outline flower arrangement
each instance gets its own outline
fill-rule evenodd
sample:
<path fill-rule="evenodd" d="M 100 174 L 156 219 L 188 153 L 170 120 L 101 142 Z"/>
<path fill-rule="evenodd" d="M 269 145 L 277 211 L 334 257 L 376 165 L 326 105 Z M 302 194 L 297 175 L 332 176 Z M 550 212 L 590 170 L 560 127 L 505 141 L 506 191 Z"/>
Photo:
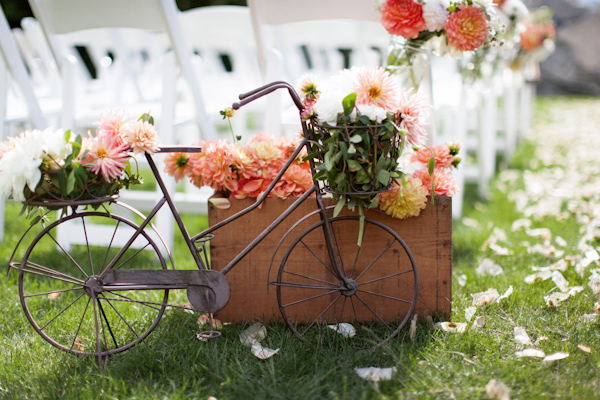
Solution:
<path fill-rule="evenodd" d="M 256 198 L 264 193 L 296 148 L 296 143 L 290 138 L 274 138 L 259 132 L 245 145 L 234 143 L 207 141 L 199 143 L 203 150 L 199 153 L 169 153 L 165 159 L 165 172 L 179 181 L 187 176 L 196 187 L 209 186 L 222 196 L 239 199 L 248 198 Z M 309 163 L 302 158 L 307 154 L 301 154 L 286 172 L 269 195 L 284 198 L 301 195 L 313 185 Z"/>
<path fill-rule="evenodd" d="M 119 190 L 141 182 L 139 175 L 132 172 L 130 160 L 135 153 L 152 153 L 158 149 L 159 143 L 153 124 L 153 118 L 146 113 L 137 121 L 127 121 L 125 110 L 109 110 L 103 114 L 100 122 L 96 123 L 99 128 L 95 136 L 88 132 L 87 137 L 76 135 L 69 130 L 34 130 L 26 131 L 0 144 L 0 194 L 11 197 L 17 201 L 25 202 L 31 211 L 36 205 L 51 208 L 59 208 L 71 200 L 80 204 L 100 202 L 110 196 L 117 194 Z"/>
<path fill-rule="evenodd" d="M 520 33 L 520 50 L 517 57 L 527 58 L 539 62 L 547 58 L 555 50 L 555 32 L 554 23 L 552 19 L 553 15 L 552 10 L 547 7 L 541 7 L 529 13 L 529 18 L 524 24 L 524 28 Z"/>
<path fill-rule="evenodd" d="M 496 27 L 495 5 L 492 1 L 484 0 L 461 0 L 457 1 L 441 0 L 387 0 L 380 6 L 381 22 L 390 35 L 403 38 L 410 43 L 420 46 L 433 38 L 441 38 L 439 51 L 455 54 L 461 52 L 474 50 L 495 41 Z M 397 52 L 391 52 L 388 58 L 388 65 L 410 64 L 410 58 L 414 53 L 399 57 Z"/>

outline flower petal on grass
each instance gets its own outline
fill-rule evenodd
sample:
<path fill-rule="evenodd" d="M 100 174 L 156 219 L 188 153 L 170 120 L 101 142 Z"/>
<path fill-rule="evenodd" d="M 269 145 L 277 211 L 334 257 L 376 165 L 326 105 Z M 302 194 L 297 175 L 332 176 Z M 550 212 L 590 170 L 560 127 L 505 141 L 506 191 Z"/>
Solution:
<path fill-rule="evenodd" d="M 48 297 L 48 299 L 52 301 L 58 298 L 60 294 L 60 292 L 52 292 L 50 293 L 49 293 L 47 297 Z"/>
<path fill-rule="evenodd" d="M 409 330 L 409 335 L 410 339 L 414 341 L 415 337 L 416 337 L 417 321 L 417 315 L 416 313 L 411 321 L 411 322 Z"/>
<path fill-rule="evenodd" d="M 496 303 L 498 303 L 502 300 L 507 298 L 512 294 L 514 290 L 512 285 L 509 286 L 509 287 L 503 295 L 499 297 L 496 301 Z"/>
<path fill-rule="evenodd" d="M 480 316 L 475 319 L 473 326 L 477 328 L 482 328 L 485 326 L 486 320 L 485 316 Z"/>
<path fill-rule="evenodd" d="M 356 331 L 353 325 L 352 325 L 348 323 L 340 323 L 338 324 L 332 325 L 328 325 L 328 329 L 329 328 L 339 333 L 343 336 L 347 338 L 351 338 L 355 336 L 356 335 Z"/>
<path fill-rule="evenodd" d="M 264 360 L 269 358 L 278 353 L 280 349 L 279 348 L 274 350 L 272 349 L 263 347 L 260 343 L 254 343 L 251 347 L 251 351 L 253 355 L 260 359 Z"/>
<path fill-rule="evenodd" d="M 510 394 L 510 390 L 503 382 L 493 379 L 487 383 L 486 388 L 486 392 L 490 399 L 495 400 L 511 400 Z"/>
<path fill-rule="evenodd" d="M 591 353 L 591 348 L 589 346 L 581 344 L 579 344 L 578 347 L 581 351 L 588 353 Z"/>
<path fill-rule="evenodd" d="M 476 293 L 471 295 L 473 300 L 472 299 L 472 304 L 478 307 L 486 306 L 491 304 L 497 300 L 500 296 L 496 289 L 488 289 L 487 291 L 483 292 Z"/>
<path fill-rule="evenodd" d="M 569 353 L 563 352 L 558 352 L 553 354 L 552 354 L 545 357 L 542 361 L 544 365 L 546 365 L 550 364 L 555 361 L 561 360 L 566 358 L 569 357 Z"/>
<path fill-rule="evenodd" d="M 484 258 L 476 269 L 477 275 L 489 275 L 496 276 L 501 274 L 504 272 L 501 266 L 497 264 L 489 258 Z"/>
<path fill-rule="evenodd" d="M 568 291 L 569 285 L 569 283 L 564 277 L 560 271 L 554 270 L 556 271 L 552 271 L 551 277 L 553 281 L 556 285 L 563 293 Z"/>
<path fill-rule="evenodd" d="M 466 285 L 467 281 L 467 276 L 465 274 L 461 274 L 461 275 L 457 277 L 457 282 L 459 286 L 464 287 Z"/>
<path fill-rule="evenodd" d="M 245 330 L 240 333 L 240 340 L 242 344 L 249 347 L 256 343 L 260 342 L 267 336 L 267 332 L 266 327 L 261 324 L 262 323 L 257 322 Z"/>
<path fill-rule="evenodd" d="M 526 330 L 522 327 L 515 327 L 514 330 L 514 335 L 515 341 L 521 344 L 526 345 L 533 345 L 533 343 Z"/>
<path fill-rule="evenodd" d="M 477 307 L 473 306 L 472 306 L 465 309 L 465 319 L 468 321 L 470 321 L 476 313 L 477 311 Z"/>
<path fill-rule="evenodd" d="M 396 367 L 387 368 L 369 367 L 364 368 L 355 368 L 355 372 L 363 379 L 377 382 L 378 381 L 386 380 L 390 380 L 395 372 L 398 371 Z"/>
<path fill-rule="evenodd" d="M 489 246 L 490 250 L 491 250 L 497 255 L 503 256 L 512 255 L 513 253 L 511 249 L 506 248 L 494 243 L 490 243 Z"/>
<path fill-rule="evenodd" d="M 531 237 L 540 237 L 544 242 L 549 241 L 552 239 L 552 235 L 551 231 L 547 228 L 538 228 L 536 229 L 525 229 L 526 234 Z"/>
<path fill-rule="evenodd" d="M 524 281 L 529 284 L 533 284 L 532 283 L 544 281 L 551 278 L 552 276 L 552 271 L 546 270 L 544 271 L 540 271 L 536 273 L 529 275 L 524 278 Z"/>
<path fill-rule="evenodd" d="M 515 355 L 520 358 L 524 357 L 528 357 L 545 358 L 546 356 L 545 352 L 541 350 L 537 349 L 529 348 L 531 349 L 525 349 L 521 351 L 516 351 Z"/>
<path fill-rule="evenodd" d="M 570 296 L 569 294 L 556 292 L 550 295 L 544 297 L 544 301 L 545 300 L 548 307 L 555 307 L 559 305 L 562 302 L 568 299 Z"/>
<path fill-rule="evenodd" d="M 515 232 L 516 231 L 527 229 L 532 225 L 532 221 L 530 219 L 524 218 L 514 220 L 511 226 L 511 231 Z"/>
<path fill-rule="evenodd" d="M 589 323 L 598 321 L 600 314 L 596 313 L 594 314 L 586 314 L 582 315 L 579 319 L 579 321 L 585 323 Z"/>
<path fill-rule="evenodd" d="M 459 333 L 464 333 L 467 327 L 467 323 L 442 322 L 439 322 L 434 324 L 434 329 L 439 330 L 446 332 Z"/>

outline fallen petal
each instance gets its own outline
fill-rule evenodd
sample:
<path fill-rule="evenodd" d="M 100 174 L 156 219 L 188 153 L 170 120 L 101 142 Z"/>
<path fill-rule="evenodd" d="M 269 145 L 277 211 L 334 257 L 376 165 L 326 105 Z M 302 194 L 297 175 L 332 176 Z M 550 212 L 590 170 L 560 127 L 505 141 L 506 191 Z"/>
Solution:
<path fill-rule="evenodd" d="M 465 319 L 468 321 L 470 321 L 476 313 L 477 311 L 477 307 L 473 306 L 472 306 L 465 309 Z"/>
<path fill-rule="evenodd" d="M 492 379 L 487 383 L 486 388 L 486 392 L 490 399 L 495 400 L 510 400 L 510 390 L 503 382 Z"/>
<path fill-rule="evenodd" d="M 600 314 L 600 302 L 596 302 L 594 305 L 594 310 L 596 314 Z"/>
<path fill-rule="evenodd" d="M 569 357 L 569 353 L 563 352 L 558 352 L 551 355 L 547 356 L 542 360 L 543 364 L 549 364 L 555 361 L 561 360 L 566 358 Z"/>
<path fill-rule="evenodd" d="M 487 291 L 483 292 L 476 293 L 471 295 L 473 300 L 472 299 L 472 304 L 479 307 L 488 305 L 496 301 L 500 296 L 496 289 L 488 289 Z"/>
<path fill-rule="evenodd" d="M 457 277 L 457 282 L 459 286 L 464 287 L 466 284 L 467 280 L 467 276 L 464 274 L 461 275 Z"/>
<path fill-rule="evenodd" d="M 198 319 L 198 325 L 202 327 L 206 326 L 210 326 L 210 316 L 207 314 L 202 314 Z M 219 330 L 223 328 L 223 325 L 221 321 L 213 318 L 212 321 L 213 325 L 213 329 Z"/>
<path fill-rule="evenodd" d="M 279 348 L 274 350 L 269 348 L 261 347 L 263 346 L 259 343 L 254 343 L 251 347 L 251 351 L 253 355 L 262 360 L 267 359 L 278 353 L 280 349 Z"/>
<path fill-rule="evenodd" d="M 52 301 L 53 300 L 57 299 L 60 294 L 60 292 L 53 292 L 47 295 L 48 299 Z"/>
<path fill-rule="evenodd" d="M 467 325 L 468 324 L 464 323 L 444 322 L 434 323 L 434 327 L 436 330 L 440 330 L 446 332 L 460 333 L 464 333 L 467 327 Z"/>
<path fill-rule="evenodd" d="M 546 271 L 541 271 L 534 274 L 529 275 L 524 278 L 524 281 L 529 284 L 533 284 L 532 283 L 544 281 L 552 277 L 552 271 L 548 270 L 544 270 Z"/>
<path fill-rule="evenodd" d="M 530 357 L 545 358 L 546 356 L 544 352 L 544 351 L 537 349 L 526 349 L 522 351 L 518 351 L 514 354 L 518 357 Z"/>
<path fill-rule="evenodd" d="M 416 337 L 417 321 L 417 315 L 416 313 L 411 321 L 411 324 L 409 330 L 409 335 L 410 339 L 414 341 L 415 337 Z"/>
<path fill-rule="evenodd" d="M 483 328 L 485 325 L 486 321 L 485 316 L 480 316 L 475 319 L 473 326 L 477 328 Z"/>
<path fill-rule="evenodd" d="M 227 209 L 231 207 L 231 204 L 228 198 L 212 197 L 214 198 L 209 198 L 208 202 L 212 204 L 215 208 L 220 209 Z"/>
<path fill-rule="evenodd" d="M 566 294 L 570 295 L 568 296 L 573 296 L 578 293 L 584 290 L 583 286 L 576 286 L 569 288 L 569 289 Z"/>
<path fill-rule="evenodd" d="M 509 287 L 503 295 L 499 297 L 496 301 L 498 303 L 503 299 L 507 298 L 513 293 L 513 289 L 514 290 L 512 285 L 509 286 Z"/>
<path fill-rule="evenodd" d="M 329 328 L 339 333 L 343 336 L 347 338 L 351 338 L 355 336 L 356 335 L 356 331 L 353 325 L 352 325 L 348 323 L 338 323 L 340 324 L 332 325 L 328 325 Z"/>
<path fill-rule="evenodd" d="M 74 341 L 74 346 L 77 351 L 81 351 L 82 352 L 84 351 L 84 347 L 83 343 L 80 339 L 79 337 L 76 337 Z"/>
<path fill-rule="evenodd" d="M 253 344 L 261 342 L 265 338 L 267 334 L 266 327 L 261 324 L 262 323 L 257 322 L 245 330 L 240 333 L 240 339 L 242 344 L 246 346 L 252 346 Z"/>
<path fill-rule="evenodd" d="M 539 237 L 544 241 L 550 241 L 552 237 L 552 235 L 551 231 L 547 228 L 539 228 L 535 229 L 526 229 L 525 231 L 528 236 L 535 237 Z"/>
<path fill-rule="evenodd" d="M 568 242 L 567 244 L 566 240 L 559 236 L 556 236 L 555 239 L 555 243 L 560 246 L 563 247 L 567 246 Z"/>
<path fill-rule="evenodd" d="M 521 344 L 526 345 L 532 345 L 533 343 L 531 339 L 525 329 L 526 328 L 520 327 L 515 327 L 514 330 L 514 335 L 515 341 Z"/>
<path fill-rule="evenodd" d="M 489 246 L 490 250 L 491 250 L 497 255 L 504 256 L 511 255 L 514 253 L 509 249 L 501 246 L 494 243 L 490 243 Z"/>
<path fill-rule="evenodd" d="M 553 281 L 559 289 L 563 292 L 567 292 L 569 287 L 569 283 L 564 277 L 560 271 L 556 270 L 552 271 L 551 276 Z"/>
<path fill-rule="evenodd" d="M 532 225 L 532 221 L 530 219 L 524 218 L 514 220 L 511 226 L 511 231 L 515 231 L 522 230 L 528 228 Z"/>
<path fill-rule="evenodd" d="M 557 292 L 545 297 L 544 298 L 548 307 L 555 307 L 559 305 L 562 302 L 566 300 L 570 297 L 570 295 L 565 293 L 564 293 Z"/>
<path fill-rule="evenodd" d="M 365 368 L 355 368 L 355 372 L 357 373 L 359 377 L 366 380 L 375 381 L 390 380 L 397 369 L 396 367 L 387 368 L 367 367 Z"/>
<path fill-rule="evenodd" d="M 496 276 L 502 274 L 503 270 L 501 266 L 497 264 L 489 258 L 484 258 L 476 269 L 477 275 L 487 275 Z"/>
<path fill-rule="evenodd" d="M 589 346 L 581 344 L 580 345 L 579 343 L 578 348 L 581 350 L 587 353 L 591 353 L 591 348 Z"/>
<path fill-rule="evenodd" d="M 600 314 L 596 313 L 597 314 L 586 314 L 582 315 L 579 319 L 580 322 L 588 323 L 595 322 L 597 321 Z"/>

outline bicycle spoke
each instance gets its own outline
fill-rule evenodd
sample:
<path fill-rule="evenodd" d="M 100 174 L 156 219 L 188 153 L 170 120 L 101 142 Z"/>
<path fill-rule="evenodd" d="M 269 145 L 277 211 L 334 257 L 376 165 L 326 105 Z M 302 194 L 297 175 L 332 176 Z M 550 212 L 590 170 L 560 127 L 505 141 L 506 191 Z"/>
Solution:
<path fill-rule="evenodd" d="M 107 247 L 100 270 L 101 271 L 101 275 L 105 272 L 106 260 L 107 262 L 108 255 L 112 247 L 112 244 L 116 235 L 119 226 L 121 221 L 117 221 L 115 228 L 110 241 Z"/>
<path fill-rule="evenodd" d="M 304 336 L 305 333 L 322 317 L 337 301 L 341 296 L 341 294 L 339 294 L 337 298 L 324 310 L 317 317 L 301 334 L 301 336 Z"/>
<path fill-rule="evenodd" d="M 43 266 L 29 261 L 27 261 L 26 265 L 23 269 L 24 272 L 26 272 L 46 277 L 53 279 L 59 280 L 77 285 L 83 285 L 84 281 L 79 279 L 63 273 Z M 37 270 L 41 272 L 33 272 Z M 26 269 L 27 267 L 32 269 Z"/>
<path fill-rule="evenodd" d="M 115 348 L 119 348 L 115 337 L 103 307 L 100 301 L 100 298 L 98 298 L 98 306 L 100 310 L 110 334 L 112 338 L 115 345 Z M 106 333 L 104 330 L 104 325 L 102 325 L 103 329 L 103 333 L 105 345 L 108 350 L 108 344 L 106 338 Z M 102 323 L 102 318 L 101 321 Z"/>
<path fill-rule="evenodd" d="M 378 281 L 394 277 L 395 276 L 397 276 L 414 271 L 411 269 L 401 272 L 400 272 L 382 277 L 378 278 L 365 282 L 361 283 L 358 285 L 356 286 L 360 286 L 364 285 Z"/>
<path fill-rule="evenodd" d="M 83 227 L 86 244 L 91 271 L 91 275 L 94 275 L 94 270 L 91 252 L 86 228 L 85 221 L 82 217 L 81 219 Z"/>
<path fill-rule="evenodd" d="M 68 309 L 78 300 L 86 293 L 83 293 L 80 295 L 70 303 L 62 310 L 49 321 L 40 328 L 40 331 L 42 331 L 51 323 L 58 317 Z"/>
<path fill-rule="evenodd" d="M 386 323 L 382 317 L 381 317 L 374 311 L 372 309 L 369 305 L 362 300 L 358 294 L 355 294 L 356 297 L 369 311 L 382 323 L 391 331 L 393 331 L 393 329 Z"/>
<path fill-rule="evenodd" d="M 369 294 L 376 296 L 382 297 L 397 301 L 406 303 L 411 304 L 411 301 L 409 301 L 391 296 L 373 292 L 360 289 L 357 289 L 357 291 Z"/>
<path fill-rule="evenodd" d="M 310 251 L 314 256 L 332 275 L 337 277 L 337 274 L 333 272 L 329 266 L 321 260 L 317 254 L 311 249 L 309 248 L 303 240 L 300 240 L 300 241 L 306 248 L 306 249 Z"/>
<path fill-rule="evenodd" d="M 97 353 L 99 363 L 100 367 L 102 365 L 101 360 L 101 349 L 99 331 L 98 319 L 96 303 L 96 298 L 94 292 L 92 292 L 92 302 L 94 317 L 95 332 Z"/>
<path fill-rule="evenodd" d="M 362 275 L 364 275 L 378 260 L 394 243 L 394 241 L 391 241 L 387 247 L 370 263 L 367 267 L 355 280 L 356 281 L 358 281 Z"/>
<path fill-rule="evenodd" d="M 333 236 L 335 248 L 336 250 L 337 256 L 341 265 L 342 272 L 343 272 L 346 277 L 348 276 L 345 268 L 344 263 L 341 252 L 340 247 L 338 243 L 336 233 L 335 235 L 335 231 L 332 227 L 331 231 Z"/>
<path fill-rule="evenodd" d="M 122 315 L 114 306 L 109 300 L 113 300 L 111 299 L 109 299 L 104 296 L 102 296 L 113 309 L 115 312 L 123 321 L 129 328 L 134 334 L 138 339 L 139 337 L 139 336 L 135 330 L 126 320 Z M 115 340 L 115 344 L 116 346 L 116 342 Z"/>
<path fill-rule="evenodd" d="M 85 276 L 86 278 L 90 277 L 88 275 L 82 268 L 73 258 L 58 242 L 50 232 L 48 232 L 48 236 L 53 240 L 62 251 L 77 267 Z"/>
<path fill-rule="evenodd" d="M 126 260 L 118 266 L 115 268 L 112 269 L 118 269 L 128 262 L 142 251 L 146 249 L 149 245 L 150 247 L 150 243 L 147 243 L 144 247 L 140 249 Z"/>
<path fill-rule="evenodd" d="M 79 323 L 77 330 L 73 339 L 72 346 L 71 344 L 70 350 L 72 350 L 74 346 L 76 341 L 84 319 L 88 309 L 91 298 L 88 298 L 88 302 L 86 304 L 86 308 L 85 306 L 84 312 Z"/>
<path fill-rule="evenodd" d="M 23 294 L 23 298 L 28 298 L 41 296 L 53 294 L 66 292 L 78 290 L 83 290 L 83 287 L 78 287 L 76 288 L 64 289 L 60 290 L 45 292 L 36 294 L 24 295 Z"/>
<path fill-rule="evenodd" d="M 120 297 L 123 299 L 103 297 L 107 300 L 136 303 L 143 305 L 144 305 L 149 308 L 156 309 L 154 310 L 160 311 L 160 308 L 154 307 L 153 306 L 153 305 L 157 305 L 162 306 L 163 304 L 164 303 L 152 302 L 138 300 L 134 300 L 122 295 L 115 292 L 109 291 L 112 295 L 115 295 Z"/>
<path fill-rule="evenodd" d="M 333 290 L 335 291 L 340 289 L 338 285 L 338 287 L 334 287 L 318 285 L 314 285 L 303 283 L 289 282 L 285 282 L 281 281 L 283 282 L 274 282 L 273 284 L 276 286 L 290 287 L 299 288 L 312 289 L 329 290 Z"/>
<path fill-rule="evenodd" d="M 338 290 L 334 290 L 321 294 L 317 295 L 304 299 L 300 300 L 290 303 L 283 305 L 284 308 L 301 303 L 307 301 L 311 300 L 330 294 L 337 292 L 338 292 Z"/>
<path fill-rule="evenodd" d="M 350 297 L 350 299 L 353 311 L 355 318 L 355 322 L 358 322 L 358 318 L 355 306 L 353 299 L 353 297 Z"/>
<path fill-rule="evenodd" d="M 285 270 L 282 271 L 285 273 L 289 273 L 287 274 L 293 275 L 320 282 L 332 285 L 335 285 L 335 283 L 323 280 L 317 278 L 311 277 L 301 274 Z"/>
<path fill-rule="evenodd" d="M 348 298 L 349 297 L 345 296 L 344 299 L 341 310 L 340 314 L 340 318 L 339 318 L 338 322 L 340 322 L 342 321 L 345 305 Z"/>

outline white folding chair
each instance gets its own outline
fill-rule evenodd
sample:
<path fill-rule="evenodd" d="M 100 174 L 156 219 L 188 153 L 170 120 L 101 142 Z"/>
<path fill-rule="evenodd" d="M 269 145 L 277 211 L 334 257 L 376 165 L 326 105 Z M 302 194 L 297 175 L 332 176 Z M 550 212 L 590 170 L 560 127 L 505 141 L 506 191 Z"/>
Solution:
<path fill-rule="evenodd" d="M 174 143 L 174 127 L 183 117 L 177 114 L 191 108 L 191 120 L 196 123 L 204 139 L 216 139 L 217 135 L 203 99 L 198 78 L 194 72 L 189 47 L 180 28 L 178 18 L 179 13 L 173 0 L 105 0 L 101 1 L 87 0 L 30 0 L 30 4 L 36 18 L 42 26 L 62 75 L 64 93 L 74 93 L 74 81 L 66 78 L 77 76 L 79 70 L 76 57 L 70 51 L 70 45 L 76 44 L 79 39 L 83 45 L 89 44 L 94 58 L 94 44 L 109 49 L 116 54 L 116 60 L 120 57 L 125 71 L 119 78 L 125 80 L 133 76 L 127 70 L 135 60 L 124 46 L 134 37 L 129 30 L 139 30 L 152 36 L 153 44 L 146 41 L 147 45 L 169 50 L 163 58 L 162 92 L 159 103 L 149 103 L 157 123 L 157 129 L 164 143 Z M 101 109 L 89 111 L 83 115 L 75 115 L 76 103 L 64 105 L 63 128 L 83 126 L 98 119 Z M 122 200 L 145 211 L 160 195 L 158 190 L 153 192 L 129 191 L 122 193 Z M 175 196 L 176 204 L 182 209 L 206 212 L 207 192 L 191 196 Z M 156 224 L 166 240 L 168 248 L 173 246 L 173 221 L 165 208 L 155 218 Z M 179 103 L 178 81 L 175 74 L 177 66 L 187 85 L 185 89 L 191 99 L 190 103 Z M 125 106 L 129 110 L 149 111 L 147 103 L 134 103 L 128 104 L 106 104 L 110 107 Z M 168 178 L 169 185 L 174 193 L 174 182 Z M 65 101 L 75 96 L 65 95 Z M 191 141 L 197 140 L 198 136 L 192 136 Z"/>
<path fill-rule="evenodd" d="M 379 22 L 380 14 L 374 2 L 359 0 L 308 0 L 304 1 L 284 0 L 247 0 L 251 11 L 257 45 L 259 64 L 265 82 L 284 80 L 294 84 L 300 76 L 307 72 L 312 72 L 318 75 L 327 75 L 337 71 L 344 66 L 342 50 L 349 50 L 349 65 L 381 65 L 381 51 L 373 50 L 372 47 L 387 49 L 389 37 Z M 265 130 L 272 135 L 295 133 L 300 128 L 297 111 L 290 108 L 282 108 L 281 94 L 275 93 L 268 98 L 267 114 L 265 122 Z M 312 63 L 312 70 L 307 64 L 307 59 Z"/>

